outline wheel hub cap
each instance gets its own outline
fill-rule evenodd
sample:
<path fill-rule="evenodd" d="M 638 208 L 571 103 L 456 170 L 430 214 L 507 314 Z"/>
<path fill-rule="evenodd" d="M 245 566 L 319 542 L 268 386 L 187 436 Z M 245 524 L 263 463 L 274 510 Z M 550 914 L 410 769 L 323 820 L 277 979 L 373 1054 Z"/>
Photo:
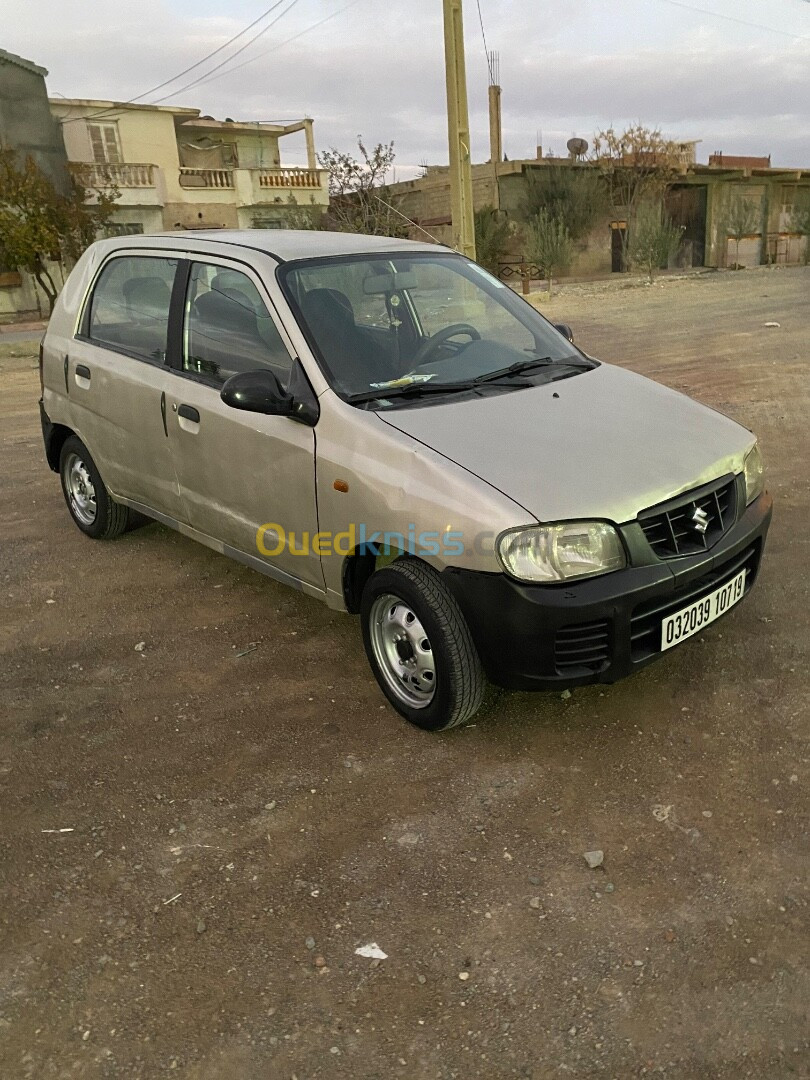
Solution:
<path fill-rule="evenodd" d="M 71 454 L 65 464 L 65 481 L 70 501 L 70 505 L 75 517 L 83 524 L 89 526 L 93 524 L 96 518 L 97 510 L 96 495 L 93 483 L 86 465 L 77 455 Z"/>
<path fill-rule="evenodd" d="M 389 688 L 397 698 L 410 708 L 423 708 L 430 704 L 435 694 L 436 675 L 434 658 L 429 640 L 420 620 L 407 603 L 392 594 L 385 594 L 375 599 L 370 616 L 370 638 L 375 658 Z"/>

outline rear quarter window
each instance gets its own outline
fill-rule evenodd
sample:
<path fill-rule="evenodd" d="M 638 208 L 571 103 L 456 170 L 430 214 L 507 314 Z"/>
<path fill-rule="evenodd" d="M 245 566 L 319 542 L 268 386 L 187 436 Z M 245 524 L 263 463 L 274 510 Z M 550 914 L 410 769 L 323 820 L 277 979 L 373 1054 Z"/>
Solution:
<path fill-rule="evenodd" d="M 178 260 L 143 256 L 123 256 L 109 261 L 102 270 L 94 287 L 84 325 L 84 336 L 99 344 L 113 347 L 141 359 L 162 363 L 166 356 L 171 295 Z"/>

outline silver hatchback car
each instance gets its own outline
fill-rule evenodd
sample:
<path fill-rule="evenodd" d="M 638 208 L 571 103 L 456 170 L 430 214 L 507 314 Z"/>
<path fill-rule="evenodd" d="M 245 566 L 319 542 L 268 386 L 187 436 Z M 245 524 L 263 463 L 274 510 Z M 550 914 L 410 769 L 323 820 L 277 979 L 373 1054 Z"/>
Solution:
<path fill-rule="evenodd" d="M 340 610 L 360 614 L 367 657 L 382 691 L 404 718 L 428 730 L 446 729 L 470 719 L 481 705 L 488 680 L 506 688 L 549 689 L 613 681 L 636 670 L 720 617 L 748 593 L 756 577 L 772 512 L 755 437 L 731 419 L 636 374 L 596 361 L 576 348 L 567 327 L 556 327 L 479 265 L 443 247 L 384 238 L 313 232 L 244 231 L 125 237 L 95 243 L 78 261 L 59 299 L 41 348 L 42 422 L 48 464 L 59 473 L 69 512 L 88 537 L 111 540 L 143 514 Z"/>

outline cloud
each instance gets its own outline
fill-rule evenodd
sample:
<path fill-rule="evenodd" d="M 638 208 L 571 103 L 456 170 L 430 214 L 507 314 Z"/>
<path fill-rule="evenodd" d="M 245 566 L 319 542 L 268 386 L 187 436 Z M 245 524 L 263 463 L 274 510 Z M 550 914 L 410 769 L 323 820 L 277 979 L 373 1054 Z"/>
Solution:
<path fill-rule="evenodd" d="M 605 33 L 607 13 L 585 0 L 485 0 L 488 41 L 501 51 L 505 145 L 510 157 L 533 156 L 538 128 L 545 144 L 560 151 L 573 133 L 589 138 L 595 128 L 640 120 L 679 137 L 703 138 L 702 155 L 721 148 L 728 153 L 772 153 L 774 164 L 810 166 L 810 46 L 688 18 L 676 37 L 666 35 L 680 17 L 674 8 L 616 0 L 611 9 L 614 33 Z M 359 132 L 370 142 L 395 140 L 400 166 L 447 160 L 442 24 L 436 0 L 361 0 L 354 8 L 311 33 L 239 70 L 197 86 L 171 100 L 219 116 L 263 120 L 314 116 L 317 145 L 350 148 Z M 81 0 L 0 0 L 6 46 L 50 68 L 49 88 L 69 96 L 126 99 L 162 81 L 222 43 L 254 17 L 259 5 L 239 4 L 237 16 L 200 1 L 109 3 L 102 16 Z M 486 66 L 475 4 L 467 3 L 467 62 L 474 160 L 487 159 Z M 240 57 L 237 63 L 270 48 L 341 7 L 344 0 L 302 0 L 292 13 Z M 223 58 L 224 53 L 183 80 L 187 82 Z M 303 160 L 303 142 L 295 147 L 293 160 Z"/>

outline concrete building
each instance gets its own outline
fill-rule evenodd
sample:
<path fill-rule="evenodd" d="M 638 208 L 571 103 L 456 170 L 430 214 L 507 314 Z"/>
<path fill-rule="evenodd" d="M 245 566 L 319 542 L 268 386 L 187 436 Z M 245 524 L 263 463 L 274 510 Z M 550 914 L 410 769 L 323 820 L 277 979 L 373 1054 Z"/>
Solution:
<path fill-rule="evenodd" d="M 120 193 L 114 215 L 114 229 L 121 233 L 200 228 L 282 228 L 291 200 L 304 207 L 325 208 L 328 204 L 327 172 L 318 168 L 313 137 L 313 121 L 309 118 L 287 124 L 220 121 L 191 108 L 120 103 L 114 101 L 51 98 L 51 111 L 61 125 L 70 166 L 90 189 L 114 184 Z M 307 153 L 307 168 L 282 166 L 280 139 L 303 131 Z"/>
<path fill-rule="evenodd" d="M 58 189 L 65 190 L 67 185 L 67 158 L 59 124 L 51 114 L 45 81 L 47 70 L 26 59 L 0 49 L 0 142 L 15 149 L 22 160 L 30 156 Z"/>
<path fill-rule="evenodd" d="M 14 148 L 21 163 L 30 156 L 60 191 L 68 187 L 67 159 L 60 128 L 50 111 L 45 80 L 48 71 L 31 61 L 0 49 L 0 144 Z M 5 265 L 0 242 L 0 319 L 8 318 L 20 311 L 37 311 L 37 299 L 32 280 L 18 272 L 16 267 Z"/>
<path fill-rule="evenodd" d="M 696 140 L 681 144 L 681 173 L 665 194 L 665 210 L 675 223 L 683 227 L 683 241 L 672 265 L 722 267 L 735 262 L 737 244 L 722 231 L 728 201 L 738 195 L 755 205 L 760 224 L 740 242 L 738 263 L 747 267 L 768 263 L 797 263 L 803 260 L 809 239 L 794 229 L 790 213 L 798 201 L 810 198 L 810 169 L 772 168 L 767 157 L 750 159 L 713 154 L 708 165 L 696 162 Z M 544 157 L 539 147 L 537 158 L 493 161 L 472 166 L 473 203 L 476 210 L 492 205 L 520 226 L 528 173 L 554 166 L 575 169 L 597 169 L 595 162 Z M 428 166 L 423 177 L 390 186 L 402 212 L 442 243 L 451 243 L 449 174 L 447 166 Z M 624 270 L 622 233 L 627 227 L 626 214 L 617 206 L 578 247 L 568 275 L 585 278 Z M 529 262 L 519 231 L 502 260 L 501 275 L 506 280 L 515 277 L 521 264 Z M 425 234 L 414 228 L 410 235 L 425 240 Z"/>

